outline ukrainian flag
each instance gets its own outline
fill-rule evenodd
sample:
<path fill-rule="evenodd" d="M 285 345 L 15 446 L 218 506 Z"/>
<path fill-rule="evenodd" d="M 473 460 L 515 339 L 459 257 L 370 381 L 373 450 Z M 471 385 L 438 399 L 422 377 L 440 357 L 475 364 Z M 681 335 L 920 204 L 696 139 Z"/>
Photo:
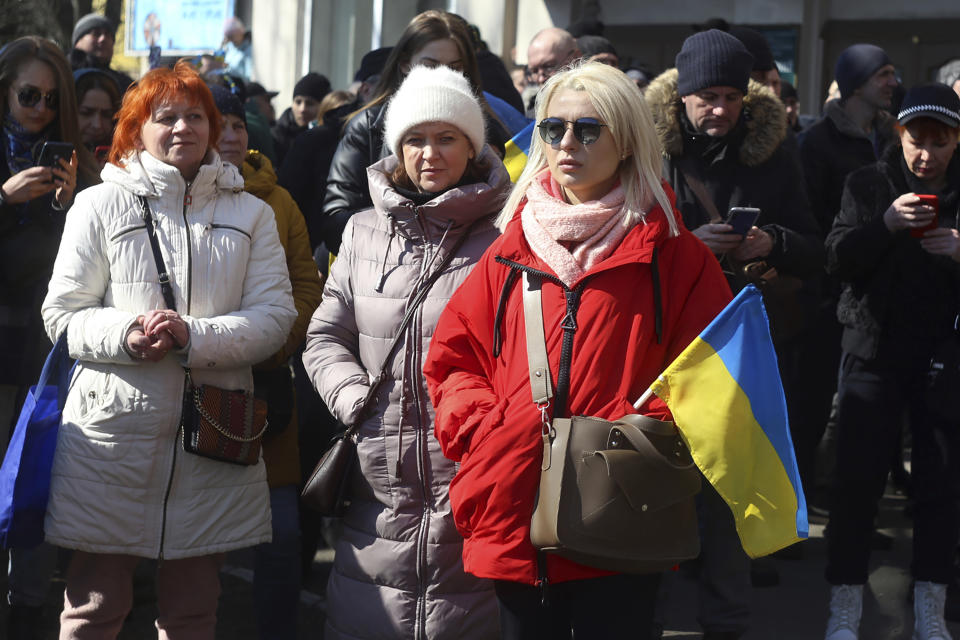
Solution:
<path fill-rule="evenodd" d="M 521 174 L 526 164 L 532 137 L 536 122 L 532 121 L 526 127 L 521 130 L 510 140 L 505 144 L 505 154 L 503 162 L 508 171 L 512 182 L 516 182 Z"/>
<path fill-rule="evenodd" d="M 696 464 L 732 509 L 743 548 L 752 557 L 767 555 L 809 536 L 806 505 L 790 434 L 784 393 L 761 294 L 754 286 L 747 286 L 651 385 L 651 390 L 667 404 Z"/>

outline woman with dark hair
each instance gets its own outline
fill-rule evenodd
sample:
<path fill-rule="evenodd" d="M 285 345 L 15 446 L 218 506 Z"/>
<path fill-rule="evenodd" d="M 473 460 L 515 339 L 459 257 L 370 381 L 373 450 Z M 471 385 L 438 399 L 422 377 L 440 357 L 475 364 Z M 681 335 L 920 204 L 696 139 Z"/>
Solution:
<path fill-rule="evenodd" d="M 893 455 L 899 451 L 901 424 L 906 415 L 912 438 L 913 559 L 914 640 L 950 640 L 944 617 L 946 586 L 952 582 L 960 525 L 960 415 L 950 402 L 958 390 L 953 383 L 942 389 L 930 385 L 957 364 L 939 360 L 941 344 L 957 348 L 960 303 L 960 98 L 947 85 L 933 83 L 914 87 L 905 96 L 896 126 L 900 144 L 890 147 L 879 162 L 850 173 L 844 188 L 840 211 L 826 240 L 828 270 L 844 282 L 836 313 L 843 327 L 842 351 L 837 392 L 836 482 L 830 514 L 826 576 L 831 588 L 830 612 L 826 640 L 855 640 L 858 636 L 875 519 Z"/>
<path fill-rule="evenodd" d="M 67 60 L 53 42 L 30 35 L 7 44 L 0 53 L 0 111 L 3 115 L 0 173 L 0 449 L 6 441 L 8 428 L 29 386 L 36 381 L 50 345 L 40 321 L 40 307 L 58 247 L 66 213 L 78 188 L 98 182 L 94 158 L 80 145 L 72 77 Z M 37 623 L 55 560 L 54 549 L 43 546 L 36 549 L 17 549 L 11 552 L 8 597 L 11 606 L 7 630 L 10 638 L 18 638 Z M 76 153 L 51 167 L 36 166 L 46 141 L 73 143 Z"/>
<path fill-rule="evenodd" d="M 60 638 L 115 638 L 131 606 L 133 573 L 141 558 L 156 558 L 159 638 L 213 638 L 219 592 L 219 569 L 226 552 L 271 540 L 269 498 L 263 462 L 232 464 L 194 454 L 186 448 L 182 411 L 186 384 L 252 390 L 251 366 L 281 348 L 296 317 L 290 283 L 271 208 L 245 191 L 237 168 L 222 162 L 215 148 L 222 122 L 208 87 L 188 64 L 180 62 L 173 69 L 151 70 L 125 94 L 102 184 L 83 191 L 69 214 L 42 313 L 49 337 L 66 336 L 70 355 L 79 362 L 62 412 L 44 531 L 48 542 L 74 550 L 66 576 Z"/>
<path fill-rule="evenodd" d="M 0 163 L 0 305 L 4 326 L 0 327 L 0 384 L 28 384 L 35 381 L 49 345 L 43 337 L 38 323 L 34 322 L 59 243 L 66 208 L 71 204 L 78 182 L 92 184 L 98 181 L 94 160 L 80 143 L 72 76 L 66 58 L 51 41 L 29 35 L 9 43 L 0 54 L 0 111 L 3 115 L 2 153 L 4 162 Z M 72 143 L 76 149 L 73 158 L 63 158 L 53 167 L 35 166 L 46 141 Z"/>
<path fill-rule="evenodd" d="M 391 638 L 477 640 L 497 637 L 497 614 L 491 583 L 464 574 L 461 558 L 462 539 L 454 526 L 447 490 L 456 466 L 442 455 L 437 441 L 422 367 L 438 315 L 497 233 L 492 223 L 512 188 L 501 161 L 485 142 L 484 119 L 479 100 L 464 76 L 446 67 L 428 68 L 414 67 L 385 108 L 384 143 L 393 153 L 367 170 L 373 207 L 349 219 L 340 254 L 332 266 L 322 301 L 310 322 L 303 360 L 307 374 L 334 415 L 346 424 L 362 423 L 357 432 L 358 463 L 349 480 L 351 502 L 346 511 L 327 590 L 326 639 Z M 374 384 L 372 402 L 363 402 Z"/>
<path fill-rule="evenodd" d="M 392 50 L 373 92 L 374 97 L 349 120 L 334 156 L 328 177 L 326 197 L 323 204 L 324 243 L 333 254 L 338 253 L 342 232 L 350 215 L 371 206 L 366 173 L 366 168 L 390 153 L 384 148 L 383 133 L 385 106 L 414 66 L 448 66 L 466 77 L 484 110 L 488 134 L 487 141 L 501 153 L 510 136 L 492 113 L 481 95 L 482 87 L 476 56 L 467 24 L 461 17 L 444 11 L 428 10 L 413 18 Z"/>
<path fill-rule="evenodd" d="M 74 74 L 78 107 L 78 123 L 82 142 L 87 149 L 93 153 L 101 170 L 105 165 L 113 134 L 114 120 L 121 103 L 121 96 L 118 86 L 112 76 L 98 69 L 88 68 L 75 70 Z"/>

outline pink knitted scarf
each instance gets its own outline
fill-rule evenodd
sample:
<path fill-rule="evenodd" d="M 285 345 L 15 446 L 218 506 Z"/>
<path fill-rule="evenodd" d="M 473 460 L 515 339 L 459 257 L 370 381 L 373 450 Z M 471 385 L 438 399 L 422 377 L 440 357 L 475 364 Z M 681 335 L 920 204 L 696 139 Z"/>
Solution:
<path fill-rule="evenodd" d="M 619 183 L 601 199 L 575 205 L 566 202 L 561 187 L 553 178 L 547 168 L 530 183 L 526 193 L 527 202 L 521 214 L 521 223 L 525 237 L 535 254 L 549 266 L 566 285 L 570 286 L 590 269 L 611 254 L 629 230 L 624 222 L 623 209 L 625 198 L 624 190 Z M 561 243 L 568 243 L 572 251 Z"/>

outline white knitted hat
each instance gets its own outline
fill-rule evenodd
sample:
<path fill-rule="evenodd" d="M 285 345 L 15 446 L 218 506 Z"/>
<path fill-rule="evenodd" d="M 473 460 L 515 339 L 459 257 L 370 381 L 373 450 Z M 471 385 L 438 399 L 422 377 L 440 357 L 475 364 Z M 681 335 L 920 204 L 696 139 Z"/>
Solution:
<path fill-rule="evenodd" d="M 446 122 L 454 125 L 462 131 L 472 143 L 475 153 L 479 155 L 485 143 L 485 124 L 482 109 L 467 80 L 463 75 L 445 66 L 434 67 L 416 66 L 410 72 L 390 101 L 385 115 L 384 141 L 392 152 L 396 152 L 400 146 L 403 134 L 416 125 L 427 122 Z"/>

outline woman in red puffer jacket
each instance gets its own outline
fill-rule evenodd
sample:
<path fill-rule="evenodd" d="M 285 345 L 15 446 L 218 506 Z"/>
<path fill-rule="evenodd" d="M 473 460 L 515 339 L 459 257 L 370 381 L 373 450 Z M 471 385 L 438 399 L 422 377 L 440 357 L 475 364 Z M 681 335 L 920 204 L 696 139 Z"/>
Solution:
<path fill-rule="evenodd" d="M 504 638 L 589 636 L 610 638 L 641 637 L 650 626 L 659 575 L 616 575 L 549 554 L 540 568 L 530 538 L 530 521 L 538 489 L 542 448 L 539 411 L 531 399 L 520 280 L 522 272 L 540 276 L 547 348 L 551 371 L 557 371 L 565 335 L 573 339 L 568 395 L 558 385 L 550 416 L 589 415 L 611 420 L 635 411 L 631 404 L 727 303 L 732 296 L 716 260 L 699 240 L 684 229 L 673 206 L 673 194 L 660 178 L 660 153 L 651 118 L 634 84 L 617 70 L 590 62 L 555 75 L 539 93 L 537 108 L 538 130 L 526 168 L 498 221 L 503 231 L 447 305 L 435 332 L 424 370 L 436 411 L 435 433 L 446 456 L 461 464 L 449 491 L 455 522 L 464 537 L 464 570 L 495 581 Z M 666 406 L 654 396 L 640 411 L 657 418 L 670 419 Z M 551 584 L 545 607 L 538 585 Z"/>

